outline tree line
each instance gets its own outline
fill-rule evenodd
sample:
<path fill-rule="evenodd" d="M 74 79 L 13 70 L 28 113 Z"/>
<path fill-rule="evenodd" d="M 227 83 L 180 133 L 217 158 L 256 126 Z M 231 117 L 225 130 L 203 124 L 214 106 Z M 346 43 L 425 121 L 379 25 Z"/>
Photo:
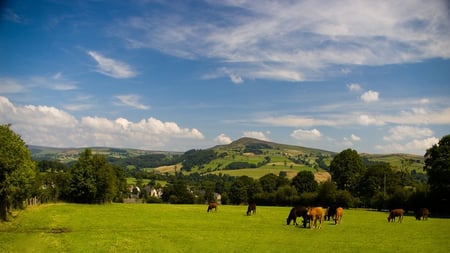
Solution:
<path fill-rule="evenodd" d="M 401 207 L 407 210 L 412 210 L 419 207 L 429 207 L 434 213 L 449 214 L 450 178 L 450 135 L 447 135 L 425 152 L 425 164 L 426 180 L 405 170 L 395 171 L 390 164 L 377 162 L 367 163 L 359 155 L 356 150 L 346 149 L 336 155 L 328 167 L 333 180 L 318 184 L 311 171 L 301 171 L 292 179 L 287 178 L 285 174 L 268 174 L 258 179 L 245 176 L 234 177 L 224 174 L 210 174 L 188 173 L 188 169 L 181 170 L 172 175 L 141 171 L 137 182 L 142 187 L 161 187 L 155 181 L 162 180 L 168 183 L 163 187 L 163 195 L 159 201 L 169 203 L 202 203 L 214 201 L 217 194 L 221 195 L 222 204 L 240 204 L 254 202 L 260 205 L 321 205 L 326 206 L 339 205 L 345 207 L 367 207 L 379 209 L 388 209 Z M 37 197 L 43 202 L 56 201 L 65 201 L 79 203 L 106 203 L 114 201 L 120 201 L 128 195 L 126 180 L 126 169 L 122 166 L 111 164 L 105 156 L 92 153 L 90 149 L 84 150 L 75 163 L 68 165 L 52 161 L 33 161 L 26 145 L 20 137 L 10 129 L 10 125 L 0 125 L 0 219 L 7 220 L 12 210 L 26 207 L 26 198 Z M 183 168 L 188 168 L 211 161 L 216 155 L 213 150 L 190 150 L 184 155 Z M 144 200 L 149 203 L 156 200 L 144 194 Z M 165 158 L 155 156 L 150 159 L 166 162 Z M 141 184 L 143 178 L 151 180 L 146 186 Z"/>

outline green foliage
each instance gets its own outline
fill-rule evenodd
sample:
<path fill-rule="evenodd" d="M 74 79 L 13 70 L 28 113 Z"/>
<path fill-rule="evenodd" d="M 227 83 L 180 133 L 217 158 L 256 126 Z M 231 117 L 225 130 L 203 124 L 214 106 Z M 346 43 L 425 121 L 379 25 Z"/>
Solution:
<path fill-rule="evenodd" d="M 21 137 L 11 130 L 9 125 L 0 125 L 0 220 L 7 220 L 12 208 L 24 208 L 23 204 L 26 199 L 31 196 L 34 184 L 34 180 L 36 173 L 36 164 L 32 161 L 30 153 Z"/>
<path fill-rule="evenodd" d="M 174 181 L 167 184 L 164 188 L 162 198 L 163 201 L 174 204 L 190 204 L 194 203 L 194 196 L 190 190 L 185 182 L 181 180 L 175 179 Z"/>
<path fill-rule="evenodd" d="M 224 170 L 234 170 L 248 168 L 254 168 L 258 167 L 254 164 L 247 162 L 240 161 L 236 162 L 232 162 L 225 166 Z"/>
<path fill-rule="evenodd" d="M 361 196 L 368 200 L 379 193 L 392 194 L 397 186 L 399 185 L 399 176 L 393 171 L 388 163 L 372 163 L 368 168 L 362 179 L 360 183 L 359 191 Z"/>
<path fill-rule="evenodd" d="M 183 157 L 182 168 L 182 169 L 186 171 L 190 171 L 194 166 L 201 166 L 208 163 L 214 159 L 216 158 L 216 154 L 213 149 L 212 151 L 211 149 L 205 150 L 197 150 L 193 149 L 184 153 Z"/>
<path fill-rule="evenodd" d="M 66 164 L 57 161 L 47 160 L 41 160 L 37 162 L 37 167 L 40 172 L 45 172 L 62 171 L 66 171 L 68 167 Z"/>
<path fill-rule="evenodd" d="M 301 193 L 306 192 L 315 192 L 318 188 L 318 184 L 315 180 L 314 175 L 312 172 L 308 171 L 300 171 L 292 180 L 292 184 L 297 190 L 297 191 Z"/>
<path fill-rule="evenodd" d="M 68 180 L 67 198 L 72 201 L 79 203 L 101 203 L 110 202 L 122 192 L 126 189 L 124 172 L 117 167 L 114 167 L 107 163 L 105 156 L 99 155 L 93 155 L 91 149 L 87 149 L 82 153 L 81 153 L 78 160 L 69 171 Z"/>
<path fill-rule="evenodd" d="M 359 185 L 360 181 L 363 176 L 365 172 L 365 168 L 362 162 L 361 158 L 358 154 L 356 150 L 346 149 L 335 156 L 330 165 L 330 172 L 334 181 L 336 182 L 338 189 L 343 190 L 347 190 L 354 194 L 357 193 L 357 188 Z"/>
<path fill-rule="evenodd" d="M 166 166 L 176 164 L 181 162 L 182 156 L 180 155 L 170 155 L 160 153 L 162 154 L 147 154 L 141 155 L 134 157 L 127 157 L 123 158 L 119 157 L 108 157 L 108 162 L 114 165 L 125 167 L 129 165 L 134 165 L 138 169 L 149 168 L 153 168 L 161 166 Z"/>
<path fill-rule="evenodd" d="M 428 177 L 428 182 L 430 186 L 430 190 L 432 195 L 435 202 L 435 206 L 439 209 L 446 212 L 450 212 L 450 202 L 449 198 L 450 194 L 450 135 L 446 135 L 436 144 L 426 151 L 425 158 L 425 164 L 424 169 L 427 173 Z"/>

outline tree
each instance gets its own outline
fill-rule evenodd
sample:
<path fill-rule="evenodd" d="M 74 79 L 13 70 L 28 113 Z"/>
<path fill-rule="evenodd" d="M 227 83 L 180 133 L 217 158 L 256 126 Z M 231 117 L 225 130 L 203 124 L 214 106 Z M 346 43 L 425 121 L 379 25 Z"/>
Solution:
<path fill-rule="evenodd" d="M 314 175 L 311 171 L 300 171 L 292 180 L 292 184 L 296 189 L 299 193 L 308 192 L 315 192 L 318 188 L 318 184 L 315 180 Z"/>
<path fill-rule="evenodd" d="M 30 152 L 21 137 L 10 129 L 10 125 L 0 125 L 0 219 L 7 220 L 12 208 L 24 208 L 23 203 L 30 195 L 36 174 L 36 165 L 32 160 Z"/>
<path fill-rule="evenodd" d="M 125 177 L 118 167 L 113 166 L 108 163 L 105 156 L 99 155 L 93 155 L 91 149 L 87 149 L 81 153 L 78 160 L 70 170 L 69 172 L 68 187 L 68 196 L 69 200 L 79 203 L 99 203 L 110 202 L 124 190 L 125 186 Z"/>
<path fill-rule="evenodd" d="M 449 206 L 450 202 L 449 198 L 450 194 L 450 135 L 445 135 L 441 140 L 426 151 L 425 156 L 425 162 L 424 169 L 427 173 L 428 177 L 428 182 L 430 186 L 430 192 L 433 199 L 433 203 L 440 211 L 445 212 L 449 212 L 450 210 Z"/>
<path fill-rule="evenodd" d="M 361 196 L 369 203 L 375 195 L 379 199 L 378 195 L 381 193 L 386 195 L 386 196 L 391 194 L 395 191 L 395 187 L 400 184 L 400 180 L 398 175 L 393 171 L 389 163 L 379 163 L 370 164 L 360 183 L 359 191 Z"/>
<path fill-rule="evenodd" d="M 272 173 L 268 174 L 267 174 L 260 178 L 259 181 L 261 185 L 264 192 L 266 192 L 271 193 L 276 191 L 277 189 L 278 180 L 278 176 L 277 176 Z"/>
<path fill-rule="evenodd" d="M 332 180 L 336 182 L 337 188 L 341 190 L 347 190 L 354 194 L 355 194 L 361 178 L 365 172 L 365 168 L 359 155 L 355 150 L 350 149 L 346 149 L 334 157 L 330 165 L 330 172 L 332 176 Z"/>
<path fill-rule="evenodd" d="M 162 197 L 163 201 L 168 202 L 174 204 L 190 204 L 194 203 L 194 196 L 188 188 L 187 184 L 183 181 L 179 179 L 175 179 L 172 183 L 167 184 L 164 188 Z"/>

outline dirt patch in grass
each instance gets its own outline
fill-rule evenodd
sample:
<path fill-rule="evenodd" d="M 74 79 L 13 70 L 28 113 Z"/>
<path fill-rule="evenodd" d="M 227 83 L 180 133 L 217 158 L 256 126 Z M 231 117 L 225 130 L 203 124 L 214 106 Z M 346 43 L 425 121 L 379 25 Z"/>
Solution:
<path fill-rule="evenodd" d="M 331 180 L 331 176 L 330 173 L 329 173 L 325 171 L 321 171 L 323 172 L 318 172 L 314 173 L 315 180 L 320 183 L 325 182 L 329 180 Z"/>

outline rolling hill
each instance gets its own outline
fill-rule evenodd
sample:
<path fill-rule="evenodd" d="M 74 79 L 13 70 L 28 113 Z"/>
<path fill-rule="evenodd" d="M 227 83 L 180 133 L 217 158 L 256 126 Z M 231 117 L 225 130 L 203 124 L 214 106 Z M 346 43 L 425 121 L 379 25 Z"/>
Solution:
<path fill-rule="evenodd" d="M 217 157 L 207 163 L 194 167 L 185 173 L 216 174 L 226 174 L 234 176 L 246 175 L 251 177 L 258 178 L 269 173 L 277 175 L 284 174 L 290 178 L 294 177 L 299 171 L 306 170 L 313 172 L 317 181 L 324 181 L 329 179 L 328 167 L 336 153 L 324 150 L 298 146 L 282 144 L 245 137 L 226 145 L 217 145 L 206 150 L 213 150 Z M 159 173 L 173 173 L 182 167 L 180 159 L 182 152 L 157 151 L 103 147 L 91 147 L 93 153 L 105 155 L 109 160 L 119 165 L 134 166 L 139 169 Z M 387 162 L 396 170 L 405 170 L 409 172 L 422 173 L 424 158 L 420 156 L 408 154 L 388 154 L 382 155 L 361 153 L 360 155 L 366 164 L 373 162 Z M 85 148 L 60 148 L 29 146 L 33 159 L 38 160 L 55 160 L 65 163 L 77 161 L 79 153 Z M 159 166 L 153 161 L 156 155 L 168 158 Z M 152 163 L 146 163 L 149 158 L 153 158 Z M 167 162 L 174 157 L 172 165 Z"/>

